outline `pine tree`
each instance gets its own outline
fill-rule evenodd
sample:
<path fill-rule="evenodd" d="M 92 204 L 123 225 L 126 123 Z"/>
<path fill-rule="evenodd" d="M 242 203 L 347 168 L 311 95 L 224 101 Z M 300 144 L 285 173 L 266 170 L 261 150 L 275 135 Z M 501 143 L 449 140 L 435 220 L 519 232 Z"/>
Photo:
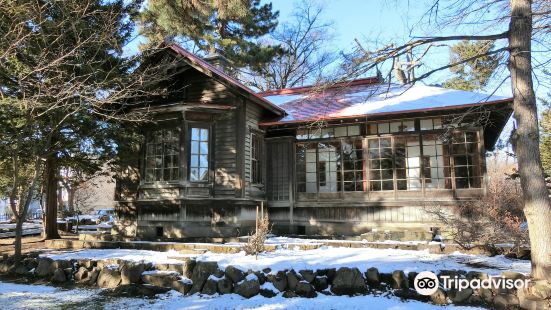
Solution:
<path fill-rule="evenodd" d="M 455 76 L 443 83 L 443 87 L 469 91 L 478 90 L 482 90 L 488 83 L 499 63 L 500 57 L 498 54 L 486 55 L 490 51 L 494 49 L 494 41 L 473 41 L 463 40 L 451 46 L 450 51 L 450 63 L 462 63 L 449 69 Z M 485 55 L 479 57 L 479 55 Z"/>
<path fill-rule="evenodd" d="M 212 53 L 220 51 L 237 67 L 249 67 L 256 70 L 268 62 L 280 51 L 278 47 L 260 44 L 255 40 L 273 31 L 277 25 L 278 12 L 273 12 L 271 3 L 261 5 L 259 0 L 231 0 L 227 1 L 219 0 L 200 1 L 186 0 L 179 1 L 161 0 L 150 0 L 140 16 L 142 33 L 148 40 L 147 45 L 156 45 L 163 41 L 177 39 L 191 42 L 193 46 L 205 53 Z"/>

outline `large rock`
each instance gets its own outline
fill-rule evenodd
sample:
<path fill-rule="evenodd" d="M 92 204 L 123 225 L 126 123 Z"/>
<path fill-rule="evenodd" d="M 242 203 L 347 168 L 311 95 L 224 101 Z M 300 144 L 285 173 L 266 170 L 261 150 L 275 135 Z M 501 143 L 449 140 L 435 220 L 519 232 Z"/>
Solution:
<path fill-rule="evenodd" d="M 270 273 L 267 277 L 268 281 L 273 284 L 274 287 L 281 292 L 284 292 L 287 288 L 287 278 L 285 272 L 281 271 L 278 271 L 275 275 Z"/>
<path fill-rule="evenodd" d="M 52 276 L 51 281 L 53 283 L 63 283 L 67 281 L 67 279 L 64 271 L 60 268 L 56 268 Z"/>
<path fill-rule="evenodd" d="M 236 284 L 234 291 L 236 293 L 246 298 L 250 298 L 258 294 L 260 290 L 260 285 L 257 279 L 246 279 L 241 282 Z"/>
<path fill-rule="evenodd" d="M 286 273 L 287 279 L 287 288 L 290 290 L 295 291 L 296 287 L 296 286 L 300 281 L 300 279 L 293 269 Z"/>
<path fill-rule="evenodd" d="M 448 295 L 451 301 L 455 304 L 466 303 L 473 293 L 473 290 L 469 288 L 459 290 L 457 289 L 452 289 L 448 291 Z"/>
<path fill-rule="evenodd" d="M 314 288 L 311 284 L 306 281 L 300 281 L 296 286 L 296 287 L 295 291 L 297 295 L 301 297 L 312 298 L 316 297 L 317 295 Z"/>
<path fill-rule="evenodd" d="M 191 278 L 193 285 L 189 293 L 193 294 L 201 292 L 204 285 L 209 276 L 214 274 L 218 274 L 220 271 L 216 262 L 209 262 L 201 261 L 196 263 L 195 267 L 193 268 L 193 272 Z"/>
<path fill-rule="evenodd" d="M 495 309 L 505 310 L 510 309 L 516 309 L 519 305 L 519 301 L 518 297 L 512 294 L 500 294 L 495 296 L 493 301 Z"/>
<path fill-rule="evenodd" d="M 192 275 L 193 269 L 195 265 L 195 261 L 190 258 L 186 258 L 180 263 L 155 264 L 154 268 L 158 270 L 165 271 L 171 271 L 180 273 L 180 274 L 186 278 L 190 278 Z M 183 258 L 179 258 L 180 260 Z"/>
<path fill-rule="evenodd" d="M 213 279 L 213 277 L 209 277 L 205 283 L 202 289 L 202 293 L 208 295 L 213 295 L 217 293 L 217 280 Z"/>
<path fill-rule="evenodd" d="M 180 279 L 172 282 L 170 287 L 175 290 L 185 295 L 188 294 L 192 287 L 192 283 L 191 280 L 187 279 Z"/>
<path fill-rule="evenodd" d="M 217 283 L 217 288 L 219 293 L 222 294 L 228 294 L 232 292 L 233 288 L 233 282 L 230 280 L 226 278 L 221 278 Z"/>
<path fill-rule="evenodd" d="M 35 258 L 28 257 L 23 260 L 23 263 L 27 268 L 29 270 L 35 269 L 37 267 L 38 263 L 37 259 Z"/>
<path fill-rule="evenodd" d="M 80 267 L 74 276 L 75 282 L 80 283 L 86 282 L 88 279 L 89 275 L 89 271 L 84 267 Z"/>
<path fill-rule="evenodd" d="M 446 294 L 442 289 L 438 288 L 436 292 L 430 296 L 431 301 L 435 304 L 438 305 L 444 305 L 448 304 L 448 302 Z"/>
<path fill-rule="evenodd" d="M 245 279 L 245 273 L 241 270 L 233 266 L 227 266 L 225 270 L 225 274 L 226 278 L 230 279 L 233 283 L 237 283 L 240 282 Z"/>
<path fill-rule="evenodd" d="M 55 270 L 55 268 L 64 269 L 72 268 L 73 263 L 69 260 L 55 260 L 52 264 L 52 266 Z"/>
<path fill-rule="evenodd" d="M 27 275 L 29 272 L 29 270 L 27 266 L 23 263 L 17 263 L 14 265 L 13 272 L 17 275 L 22 275 L 20 276 Z"/>
<path fill-rule="evenodd" d="M 408 283 L 407 278 L 405 274 L 402 270 L 395 270 L 392 274 L 392 280 L 391 287 L 394 289 L 407 289 L 408 287 Z"/>
<path fill-rule="evenodd" d="M 309 283 L 311 283 L 314 281 L 316 274 L 311 270 L 301 270 L 299 272 L 303 279 Z"/>
<path fill-rule="evenodd" d="M 113 268 L 106 267 L 102 269 L 101 270 L 98 276 L 97 283 L 98 287 L 105 288 L 114 288 L 118 286 L 121 282 L 121 276 L 118 270 Z"/>
<path fill-rule="evenodd" d="M 336 269 L 334 268 L 330 268 L 328 269 L 320 269 L 316 272 L 318 276 L 325 276 L 328 278 L 328 282 L 331 284 L 333 281 L 335 277 L 336 273 Z"/>
<path fill-rule="evenodd" d="M 35 272 L 38 277 L 48 277 L 52 275 L 55 269 L 52 265 L 54 261 L 50 258 L 44 257 L 40 257 L 42 258 L 38 258 L 38 264 L 35 270 Z"/>
<path fill-rule="evenodd" d="M 78 265 L 85 268 L 89 270 L 94 267 L 95 267 L 95 262 L 90 259 L 79 259 L 81 260 L 77 260 Z"/>
<path fill-rule="evenodd" d="M 99 276 L 101 270 L 97 267 L 93 267 L 91 271 L 89 273 L 87 281 L 87 284 L 91 285 L 95 285 Z"/>
<path fill-rule="evenodd" d="M 154 271 L 152 272 L 148 272 L 141 275 L 141 278 L 144 283 L 153 285 L 161 287 L 171 287 L 173 281 L 178 280 L 180 277 L 178 273 L 172 272 L 158 272 Z"/>
<path fill-rule="evenodd" d="M 337 271 L 331 287 L 331 292 L 337 295 L 346 295 L 365 294 L 367 291 L 367 287 L 365 283 L 364 279 L 360 271 L 356 268 L 341 267 Z"/>
<path fill-rule="evenodd" d="M 126 285 L 124 284 L 140 283 L 142 274 L 143 273 L 145 269 L 145 265 L 141 263 L 132 263 L 128 262 L 123 264 L 120 268 L 121 276 L 121 284 Z"/>
<path fill-rule="evenodd" d="M 326 290 L 328 287 L 329 286 L 327 276 L 317 276 L 312 283 L 315 289 L 315 290 L 320 292 Z"/>
<path fill-rule="evenodd" d="M 365 274 L 368 284 L 372 286 L 376 286 L 380 285 L 380 281 L 379 272 L 377 268 L 372 267 L 367 270 Z"/>

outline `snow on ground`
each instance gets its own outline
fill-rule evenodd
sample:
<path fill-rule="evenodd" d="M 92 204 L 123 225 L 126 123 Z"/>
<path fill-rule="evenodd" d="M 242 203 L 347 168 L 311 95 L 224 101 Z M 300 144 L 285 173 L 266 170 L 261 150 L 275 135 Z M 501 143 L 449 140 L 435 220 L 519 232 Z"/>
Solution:
<path fill-rule="evenodd" d="M 232 254 L 207 252 L 203 254 L 180 254 L 176 251 L 162 252 L 143 250 L 111 249 L 87 249 L 76 251 L 60 251 L 43 255 L 56 259 L 80 259 L 87 258 L 96 260 L 100 259 L 117 258 L 133 261 L 142 261 L 156 263 L 180 263 L 175 257 L 193 257 L 201 261 L 216 261 L 222 269 L 232 265 L 245 271 L 250 270 L 261 270 L 268 267 L 274 272 L 286 269 L 293 269 L 297 270 L 308 269 L 314 270 L 327 268 L 350 267 L 356 267 L 363 271 L 375 266 L 381 272 L 391 272 L 395 270 L 402 270 L 406 273 L 412 271 L 418 272 L 428 270 L 436 272 L 442 270 L 471 270 L 485 272 L 492 274 L 499 274 L 505 270 L 526 273 L 530 272 L 530 261 L 508 259 L 503 256 L 487 257 L 488 256 L 456 253 L 450 254 L 431 254 L 427 251 L 388 249 L 360 248 L 331 247 L 325 246 L 311 250 L 299 250 L 292 246 L 288 248 L 279 248 L 275 251 L 260 254 L 256 260 L 254 256 L 248 256 L 243 252 Z"/>
<path fill-rule="evenodd" d="M 186 296 L 174 291 L 161 295 L 156 299 L 122 298 L 106 297 L 98 295 L 101 291 L 100 289 L 64 289 L 41 285 L 31 285 L 0 282 L 0 303 L 3 309 L 91 309 L 209 309 L 261 309 L 265 310 L 288 309 L 313 309 L 317 310 L 328 309 L 364 309 L 368 308 L 377 309 L 406 310 L 465 309 L 479 309 L 481 308 L 450 306 L 442 307 L 416 301 L 402 301 L 394 297 L 372 296 L 374 295 L 352 297 L 342 296 L 331 296 L 319 295 L 315 299 L 294 298 L 288 299 L 281 297 L 281 294 L 273 298 L 265 298 L 261 296 L 256 296 L 250 299 L 245 299 L 235 294 L 207 296 L 194 295 Z"/>
<path fill-rule="evenodd" d="M 56 260 L 59 259 L 65 260 L 76 259 L 90 259 L 94 260 L 107 259 L 119 259 L 136 262 L 157 263 L 161 264 L 176 263 L 182 263 L 182 261 L 174 258 L 175 257 L 188 257 L 193 255 L 187 254 L 181 254 L 176 251 L 160 252 L 156 251 L 144 250 L 120 249 L 83 249 L 85 250 L 65 251 L 55 251 L 40 255 L 45 257 L 49 257 Z"/>
<path fill-rule="evenodd" d="M 327 268 L 350 267 L 356 267 L 363 271 L 371 267 L 376 267 L 381 272 L 391 272 L 395 270 L 402 270 L 406 273 L 412 271 L 418 272 L 427 270 L 434 271 L 459 269 L 486 272 L 490 274 L 499 274 L 504 270 L 530 273 L 530 261 L 512 260 L 502 256 L 490 257 L 457 253 L 445 255 L 439 254 L 431 254 L 427 251 L 423 251 L 388 249 L 329 247 L 325 246 L 314 250 L 280 249 L 273 252 L 267 252 L 259 255 L 257 260 L 254 256 L 246 256 L 244 252 L 233 254 L 222 254 L 207 252 L 198 256 L 197 260 L 216 261 L 223 268 L 232 265 L 243 270 L 261 270 L 265 268 L 271 268 L 272 272 L 287 269 L 301 270 L 306 269 L 314 270 Z"/>

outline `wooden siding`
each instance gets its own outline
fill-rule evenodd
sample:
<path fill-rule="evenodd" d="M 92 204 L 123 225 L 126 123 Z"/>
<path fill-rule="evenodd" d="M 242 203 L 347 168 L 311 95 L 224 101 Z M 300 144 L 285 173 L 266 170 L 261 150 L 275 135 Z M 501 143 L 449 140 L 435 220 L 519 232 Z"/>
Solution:
<path fill-rule="evenodd" d="M 245 115 L 246 123 L 246 131 L 244 147 L 245 163 L 244 170 L 244 174 L 246 194 L 247 197 L 262 199 L 264 199 L 265 195 L 264 187 L 255 185 L 251 183 L 252 178 L 251 159 L 251 133 L 259 130 L 258 123 L 262 116 L 262 110 L 258 106 L 251 104 L 246 104 L 245 107 L 246 111 Z M 262 165 L 262 169 L 265 169 L 265 160 L 263 160 Z"/>
<path fill-rule="evenodd" d="M 237 151 L 236 140 L 236 121 L 235 112 L 232 112 L 225 115 L 216 121 L 214 128 L 215 132 L 214 142 L 215 160 L 214 166 L 215 172 L 215 176 L 214 193 L 215 197 L 226 197 L 231 198 L 235 197 L 236 181 L 237 181 L 236 170 Z"/>
<path fill-rule="evenodd" d="M 227 87 L 211 78 L 199 72 L 194 69 L 190 69 L 182 74 L 181 83 L 178 87 L 184 87 L 185 91 L 177 92 L 182 96 L 178 99 L 188 102 L 196 102 L 221 103 L 226 104 L 233 103 L 236 97 Z"/>

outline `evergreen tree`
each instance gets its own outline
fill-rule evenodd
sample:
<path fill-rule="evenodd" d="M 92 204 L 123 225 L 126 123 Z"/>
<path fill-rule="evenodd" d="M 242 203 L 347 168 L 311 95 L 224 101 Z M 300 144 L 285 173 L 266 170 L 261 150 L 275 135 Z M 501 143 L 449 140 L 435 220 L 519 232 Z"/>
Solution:
<path fill-rule="evenodd" d="M 40 181 L 44 182 L 46 206 L 46 239 L 59 237 L 57 230 L 57 192 L 60 168 L 71 168 L 91 175 L 105 165 L 107 161 L 115 156 L 117 149 L 117 138 L 121 132 L 121 121 L 134 117 L 124 115 L 125 103 L 152 95 L 143 85 L 170 78 L 161 73 L 163 63 L 147 66 L 143 65 L 139 71 L 133 70 L 139 62 L 139 58 L 128 59 L 122 57 L 122 48 L 131 38 L 134 28 L 133 17 L 137 15 L 140 2 L 124 0 L 103 1 L 99 0 L 50 0 L 26 1 L 0 0 L 0 173 L 4 176 L 0 182 L 2 194 L 9 198 L 11 208 L 17 220 L 16 233 L 16 255 L 21 252 L 21 229 L 30 201 L 39 190 Z"/>
<path fill-rule="evenodd" d="M 451 67 L 450 70 L 455 76 L 443 83 L 443 87 L 469 91 L 478 90 L 482 90 L 488 83 L 499 63 L 500 56 L 497 54 L 488 55 L 488 52 L 494 49 L 494 41 L 473 41 L 463 40 L 451 46 L 450 51 L 450 63 L 460 63 L 459 65 Z"/>
<path fill-rule="evenodd" d="M 190 0 L 177 1 L 163 0 L 150 0 L 141 15 L 142 34 L 148 39 L 148 45 L 156 45 L 166 40 L 179 39 L 191 41 L 195 47 L 206 53 L 212 53 L 220 51 L 237 67 L 249 67 L 255 71 L 271 60 L 279 51 L 278 47 L 262 45 L 255 40 L 273 31 L 277 25 L 278 12 L 273 12 L 271 3 L 261 5 L 259 0 L 231 0 L 227 1 L 219 0 L 198 1 Z"/>

